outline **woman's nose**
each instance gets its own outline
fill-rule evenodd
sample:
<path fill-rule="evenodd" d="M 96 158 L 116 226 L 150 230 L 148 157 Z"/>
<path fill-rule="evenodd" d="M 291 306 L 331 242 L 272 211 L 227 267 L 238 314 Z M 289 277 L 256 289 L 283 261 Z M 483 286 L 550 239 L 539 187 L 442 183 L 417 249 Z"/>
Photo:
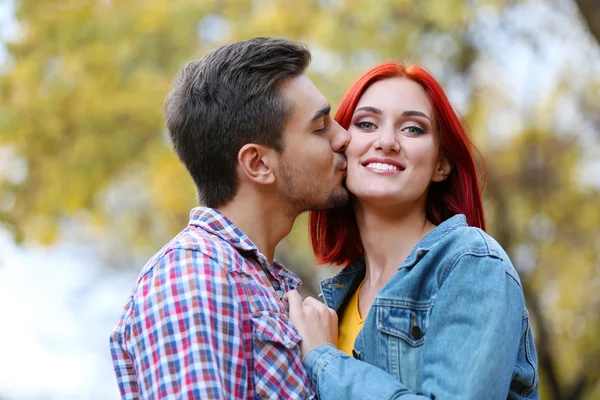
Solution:
<path fill-rule="evenodd" d="M 400 149 L 400 144 L 398 135 L 392 127 L 386 127 L 380 130 L 380 135 L 374 144 L 375 144 L 376 149 L 379 149 L 385 152 L 398 152 Z"/>

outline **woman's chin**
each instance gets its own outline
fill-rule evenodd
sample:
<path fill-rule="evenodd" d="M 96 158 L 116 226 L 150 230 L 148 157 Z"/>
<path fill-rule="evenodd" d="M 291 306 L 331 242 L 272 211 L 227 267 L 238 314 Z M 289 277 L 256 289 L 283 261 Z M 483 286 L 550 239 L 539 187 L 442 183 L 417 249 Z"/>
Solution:
<path fill-rule="evenodd" d="M 393 193 L 381 191 L 376 191 L 366 192 L 362 191 L 362 192 L 355 194 L 353 192 L 353 196 L 357 202 L 367 204 L 371 206 L 400 206 L 404 203 L 402 199 L 397 193 Z"/>

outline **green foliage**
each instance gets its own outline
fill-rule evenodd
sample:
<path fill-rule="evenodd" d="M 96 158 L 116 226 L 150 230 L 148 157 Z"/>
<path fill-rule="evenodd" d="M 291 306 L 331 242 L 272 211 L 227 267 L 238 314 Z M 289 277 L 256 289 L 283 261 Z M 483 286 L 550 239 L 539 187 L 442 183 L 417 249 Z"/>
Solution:
<path fill-rule="evenodd" d="M 27 163 L 27 179 L 21 182 L 1 181 L 3 197 L 16 199 L 15 205 L 0 215 L 0 219 L 14 231 L 18 239 L 48 242 L 56 239 L 58 222 L 76 215 L 81 210 L 89 210 L 98 224 L 110 218 L 97 196 L 133 168 L 149 178 L 150 196 L 148 208 L 155 215 L 180 214 L 178 206 L 192 206 L 193 188 L 175 159 L 169 152 L 163 132 L 161 106 L 172 79 L 182 64 L 220 43 L 258 35 L 285 36 L 305 41 L 317 49 L 312 76 L 334 102 L 339 99 L 348 83 L 366 67 L 383 58 L 404 58 L 408 54 L 419 54 L 419 41 L 427 35 L 447 35 L 459 38 L 468 23 L 468 13 L 462 1 L 445 2 L 444 8 L 434 1 L 425 1 L 414 7 L 408 2 L 387 1 L 374 3 L 365 1 L 309 1 L 305 2 L 271 1 L 201 2 L 160 0 L 140 2 L 110 1 L 46 1 L 19 1 L 17 16 L 22 29 L 18 40 L 7 45 L 16 67 L 0 78 L 0 101 L 2 105 L 1 144 L 10 144 Z M 179 225 L 179 221 L 164 232 L 164 239 Z M 137 228 L 134 236 L 147 236 Z"/>

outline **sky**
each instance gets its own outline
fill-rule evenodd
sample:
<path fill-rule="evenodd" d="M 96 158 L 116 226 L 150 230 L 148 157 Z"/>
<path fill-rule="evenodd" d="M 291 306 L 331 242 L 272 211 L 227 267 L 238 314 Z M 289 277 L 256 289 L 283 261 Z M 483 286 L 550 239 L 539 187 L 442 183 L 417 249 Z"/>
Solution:
<path fill-rule="evenodd" d="M 9 38 L 15 35 L 17 26 L 15 21 L 13 17 L 14 13 L 14 5 L 12 0 L 0 0 L 0 40 L 5 38 Z M 0 66 L 6 59 L 6 49 L 0 43 Z"/>
<path fill-rule="evenodd" d="M 94 251 L 78 245 L 64 243 L 48 248 L 22 248 L 14 246 L 12 239 L 6 231 L 0 231 L 0 318 L 3 322 L 0 337 L 0 397 L 5 396 L 9 399 L 118 399 L 118 391 L 111 366 L 108 345 L 109 335 L 127 298 L 137 274 L 133 271 L 125 272 L 107 272 L 89 256 Z"/>
<path fill-rule="evenodd" d="M 112 271 L 102 267 L 95 256 L 93 247 L 78 243 L 60 243 L 49 248 L 17 247 L 8 232 L 0 230 L 0 319 L 4 322 L 0 333 L 0 397 L 11 399 L 76 399 L 83 400 L 118 399 L 118 393 L 108 350 L 108 338 L 137 276 L 137 270 L 125 271 Z M 554 87 L 567 59 L 575 65 L 582 62 L 600 72 L 600 50 L 589 41 L 576 38 L 585 36 L 580 27 L 567 28 L 573 25 L 573 9 L 569 7 L 553 11 L 542 2 L 534 0 L 529 9 L 517 11 L 510 17 L 517 27 L 534 35 L 542 23 L 561 27 L 561 34 L 550 38 L 536 49 L 525 43 L 513 43 L 511 37 L 500 29 L 501 22 L 484 12 L 480 16 L 481 39 L 488 48 L 488 58 L 480 74 L 499 74 L 505 84 L 505 89 L 516 99 L 531 99 L 532 104 L 518 102 L 515 108 L 493 116 L 490 123 L 501 138 L 509 137 L 522 117 L 519 112 L 542 101 Z M 0 37 L 9 38 L 16 33 L 16 24 L 12 18 L 14 11 L 11 0 L 0 0 Z M 555 123 L 568 125 L 580 119 L 573 99 L 565 99 Z M 589 162 L 584 169 L 589 181 L 600 187 L 600 162 Z M 0 46 L 0 65 L 7 60 L 5 50 Z M 582 136 L 586 133 L 586 126 L 581 126 Z M 553 4 L 570 4 L 564 0 Z M 513 120 L 512 125 L 499 122 Z M 573 82 L 581 87 L 586 82 Z M 460 98 L 458 91 L 454 91 L 456 98 Z"/>

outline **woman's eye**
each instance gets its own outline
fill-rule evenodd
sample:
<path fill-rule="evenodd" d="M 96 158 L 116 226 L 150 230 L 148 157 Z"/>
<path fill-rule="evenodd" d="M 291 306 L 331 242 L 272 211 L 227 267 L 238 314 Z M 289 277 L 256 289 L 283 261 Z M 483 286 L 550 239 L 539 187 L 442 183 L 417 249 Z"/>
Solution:
<path fill-rule="evenodd" d="M 372 130 L 377 128 L 375 124 L 371 122 L 367 121 L 360 121 L 354 124 L 359 128 L 366 130 Z"/>
<path fill-rule="evenodd" d="M 405 128 L 404 127 L 403 131 L 409 134 L 416 135 L 425 133 L 424 129 L 421 128 L 417 126 L 409 126 Z"/>

